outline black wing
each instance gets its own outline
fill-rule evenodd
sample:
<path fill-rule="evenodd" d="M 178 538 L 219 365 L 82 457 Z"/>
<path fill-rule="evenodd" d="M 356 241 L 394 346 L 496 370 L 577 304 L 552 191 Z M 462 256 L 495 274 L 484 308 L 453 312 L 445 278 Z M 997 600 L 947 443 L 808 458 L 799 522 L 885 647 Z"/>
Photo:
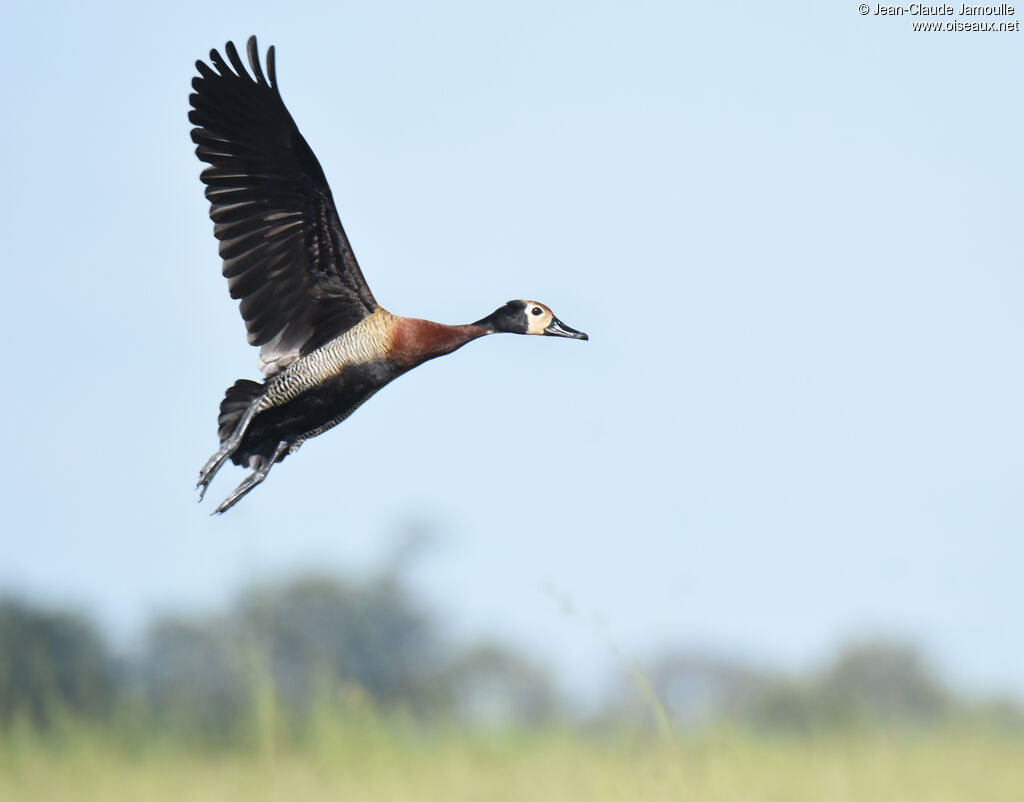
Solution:
<path fill-rule="evenodd" d="M 197 60 L 198 77 L 193 78 L 189 120 L 196 126 L 191 133 L 199 159 L 209 164 L 202 175 L 231 297 L 241 299 L 240 310 L 247 327 L 249 344 L 262 346 L 259 365 L 268 376 L 359 322 L 377 308 L 344 232 L 322 169 L 286 108 L 278 90 L 273 47 L 267 53 L 267 80 L 262 70 L 255 36 L 248 39 L 247 53 L 253 76 L 248 73 L 232 41 L 224 47 L 230 66 L 215 49 L 210 54 L 211 66 Z"/>

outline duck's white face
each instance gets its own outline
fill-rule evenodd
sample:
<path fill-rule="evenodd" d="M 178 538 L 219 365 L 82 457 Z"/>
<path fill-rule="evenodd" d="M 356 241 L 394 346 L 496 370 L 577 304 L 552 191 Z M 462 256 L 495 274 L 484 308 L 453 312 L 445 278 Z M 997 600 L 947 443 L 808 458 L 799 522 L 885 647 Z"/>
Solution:
<path fill-rule="evenodd" d="M 536 335 L 542 335 L 566 337 L 576 339 L 587 340 L 588 336 L 584 333 L 571 328 L 562 323 L 545 304 L 539 302 L 527 300 L 509 302 L 508 306 L 515 306 L 521 304 L 519 315 L 525 315 L 526 321 L 525 331 L 519 328 L 520 333 Z"/>
<path fill-rule="evenodd" d="M 544 303 L 522 299 L 510 301 L 491 314 L 471 325 L 485 328 L 488 333 L 503 332 L 519 334 L 558 336 L 584 340 L 588 339 L 587 335 L 563 324 Z"/>
<path fill-rule="evenodd" d="M 526 334 L 540 335 L 544 335 L 554 319 L 553 312 L 545 305 L 541 303 L 527 300 L 525 302 L 525 310 L 527 318 L 527 329 Z"/>

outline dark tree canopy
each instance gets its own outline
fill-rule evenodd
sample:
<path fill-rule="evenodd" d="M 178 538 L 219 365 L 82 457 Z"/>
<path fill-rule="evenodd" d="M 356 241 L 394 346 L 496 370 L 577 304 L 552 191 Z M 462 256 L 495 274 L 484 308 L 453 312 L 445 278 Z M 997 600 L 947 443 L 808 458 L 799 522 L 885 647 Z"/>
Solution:
<path fill-rule="evenodd" d="M 50 612 L 13 600 L 0 601 L 0 724 L 7 726 L 21 718 L 41 727 L 49 726 L 56 716 L 66 712 L 90 716 L 104 715 L 113 703 L 116 681 L 114 663 L 104 643 L 92 625 L 84 618 L 68 612 Z"/>

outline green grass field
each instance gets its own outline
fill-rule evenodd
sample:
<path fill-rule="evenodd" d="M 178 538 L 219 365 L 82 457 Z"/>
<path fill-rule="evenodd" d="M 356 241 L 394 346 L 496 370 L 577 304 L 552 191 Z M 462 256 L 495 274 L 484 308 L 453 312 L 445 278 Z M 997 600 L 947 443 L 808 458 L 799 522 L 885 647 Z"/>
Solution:
<path fill-rule="evenodd" d="M 163 646 L 137 662 L 133 672 L 114 672 L 115 661 L 79 618 L 42 614 L 9 602 L 0 633 L 0 802 L 116 802 L 214 802 L 444 800 L 691 800 L 695 802 L 907 801 L 1024 802 L 1024 715 L 1010 699 L 961 699 L 932 677 L 912 650 L 882 643 L 847 649 L 830 668 L 804 678 L 757 676 L 710 716 L 703 732 L 681 731 L 650 678 L 639 670 L 628 670 L 633 696 L 614 696 L 597 721 L 570 728 L 565 707 L 536 691 L 548 687 L 516 658 L 499 654 L 476 679 L 506 679 L 490 692 L 518 717 L 460 707 L 458 698 L 473 699 L 473 674 L 400 671 L 380 681 L 379 667 L 404 658 L 415 667 L 417 654 L 398 644 L 376 651 L 360 681 L 329 654 L 364 653 L 380 633 L 397 632 L 405 641 L 416 612 L 395 616 L 402 600 L 385 594 L 380 624 L 326 651 L 322 641 L 336 632 L 329 626 L 312 634 L 301 627 L 258 630 L 243 621 L 231 630 L 220 621 L 166 624 Z M 314 593 L 306 608 L 282 602 L 259 608 L 270 620 L 346 622 L 354 608 L 363 619 L 380 587 L 372 585 L 355 605 L 350 587 L 319 581 L 295 584 L 296 594 Z M 483 731 L 484 722 L 507 722 L 505 731 Z M 516 693 L 523 679 L 531 693 Z M 280 662 L 289 653 L 305 659 Z"/>
<path fill-rule="evenodd" d="M 42 741 L 28 733 L 0 740 L 0 800 L 148 801 L 281 800 L 375 800 L 691 800 L 705 802 L 741 802 L 814 800 L 880 802 L 888 800 L 966 800 L 1019 802 L 1024 799 L 1024 737 L 957 732 L 893 735 L 848 735 L 814 739 L 776 739 L 722 732 L 687 738 L 592 737 L 569 732 L 480 737 L 448 733 L 434 737 L 373 727 L 322 732 L 304 745 L 279 748 L 267 743 L 250 749 L 215 750 L 78 732 Z"/>

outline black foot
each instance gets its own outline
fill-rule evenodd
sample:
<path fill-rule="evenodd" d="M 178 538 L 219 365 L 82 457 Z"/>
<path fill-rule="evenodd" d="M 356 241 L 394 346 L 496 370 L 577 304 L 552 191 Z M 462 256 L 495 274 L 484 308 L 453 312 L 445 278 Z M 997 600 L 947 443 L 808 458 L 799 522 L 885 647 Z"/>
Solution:
<path fill-rule="evenodd" d="M 213 455 L 201 469 L 196 487 L 200 490 L 199 501 L 201 502 L 209 485 L 220 468 L 230 455 L 232 453 L 223 447 Z"/>
<path fill-rule="evenodd" d="M 247 493 L 264 480 L 275 462 L 288 450 L 288 442 L 281 441 L 265 464 L 246 477 L 224 501 L 210 514 L 222 514 L 233 506 L 244 497 Z M 202 490 L 205 491 L 205 484 Z"/>
<path fill-rule="evenodd" d="M 223 442 L 218 450 L 207 462 L 200 471 L 199 480 L 196 486 L 200 491 L 199 501 L 201 502 L 210 483 L 224 462 L 237 450 L 248 427 L 256 413 L 261 399 L 257 398 L 250 403 L 245 413 L 230 436 Z"/>
<path fill-rule="evenodd" d="M 222 514 L 232 507 L 257 485 L 265 479 L 267 470 L 262 469 L 254 472 L 244 479 L 228 497 L 224 499 L 211 515 Z"/>

